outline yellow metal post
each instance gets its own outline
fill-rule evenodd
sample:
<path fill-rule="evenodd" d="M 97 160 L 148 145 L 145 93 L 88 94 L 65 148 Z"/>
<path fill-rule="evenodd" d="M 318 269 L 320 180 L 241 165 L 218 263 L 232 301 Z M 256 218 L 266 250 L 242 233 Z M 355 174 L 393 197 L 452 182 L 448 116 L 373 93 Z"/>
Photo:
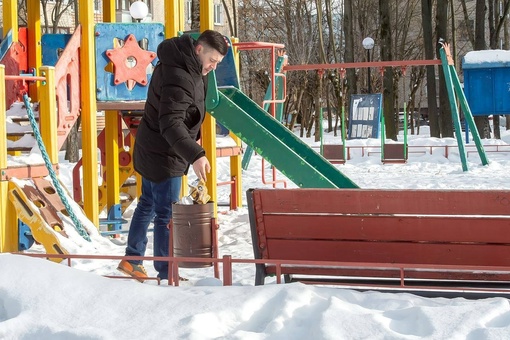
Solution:
<path fill-rule="evenodd" d="M 119 146 L 118 142 L 119 138 L 119 130 L 118 126 L 120 117 L 118 111 L 105 111 L 105 142 L 106 164 L 106 177 L 105 182 L 102 187 L 106 187 L 107 197 L 107 210 L 120 203 L 120 188 L 119 157 Z"/>
<path fill-rule="evenodd" d="M 115 0 L 104 0 L 103 3 L 103 22 L 107 22 L 114 23 L 116 20 L 116 11 Z"/>
<path fill-rule="evenodd" d="M 214 29 L 214 4 L 212 0 L 200 0 L 200 31 L 202 32 L 209 29 L 212 30 Z"/>
<path fill-rule="evenodd" d="M 165 3 L 165 37 L 169 38 L 177 36 L 179 31 L 184 31 L 184 0 L 167 0 Z"/>
<path fill-rule="evenodd" d="M 29 68 L 38 71 L 42 64 L 41 30 L 41 18 L 40 1 L 36 0 L 27 0 L 27 17 L 28 21 L 27 25 L 28 37 L 28 64 Z M 39 97 L 39 93 L 40 82 L 35 82 L 29 85 L 29 91 L 30 97 L 33 103 L 37 102 Z"/>
<path fill-rule="evenodd" d="M 202 127 L 202 144 L 211 165 L 211 172 L 207 177 L 207 186 L 208 192 L 214 202 L 217 202 L 217 178 L 216 173 L 217 169 L 216 154 L 216 120 L 210 115 L 207 113 Z M 213 1 L 209 0 L 200 0 L 200 30 L 204 31 L 208 29 L 214 29 L 213 5 Z M 217 206 L 215 203 L 215 215 L 217 212 Z"/>
<path fill-rule="evenodd" d="M 7 151 L 6 124 L 6 109 L 5 96 L 0 96 L 0 169 L 2 177 L 0 180 L 0 252 L 5 252 L 9 236 L 7 233 L 8 228 L 6 219 L 7 215 L 8 197 L 8 181 L 2 179 L 4 175 L 4 171 L 7 167 Z M 5 90 L 5 65 L 0 64 L 0 87 Z M 5 18 L 5 11 L 4 16 Z"/>
<path fill-rule="evenodd" d="M 83 178 L 83 194 L 84 210 L 88 218 L 97 226 L 99 225 L 98 210 L 98 170 L 97 141 L 97 121 L 96 116 L 97 112 L 96 93 L 96 82 L 94 68 L 95 68 L 94 57 L 95 53 L 94 46 L 94 13 L 93 2 L 89 1 L 81 1 L 79 8 L 79 16 L 82 27 L 82 42 L 80 50 L 80 70 L 81 76 L 80 80 L 81 94 L 82 140 Z"/>
<path fill-rule="evenodd" d="M 185 19 L 186 21 L 185 12 L 185 4 L 184 0 L 175 0 L 178 2 L 179 8 L 179 14 L 178 18 L 179 24 L 179 31 L 184 31 L 185 27 Z"/>
<path fill-rule="evenodd" d="M 18 250 L 17 241 L 17 235 L 18 231 L 15 210 L 8 198 L 8 193 L 9 183 L 7 179 L 4 179 L 4 169 L 7 169 L 7 155 L 6 151 L 7 147 L 6 130 L 6 107 L 5 96 L 0 96 L 0 170 L 1 174 L 0 181 L 0 252 L 9 252 Z M 5 88 L 5 66 L 0 63 L 0 88 Z"/>
<path fill-rule="evenodd" d="M 57 121 L 56 98 L 55 73 L 55 67 L 44 66 L 40 68 L 40 74 L 46 77 L 46 82 L 40 86 L 39 90 L 40 92 L 40 105 L 39 110 L 41 135 L 50 160 L 53 165 L 58 163 Z"/>
<path fill-rule="evenodd" d="M 177 36 L 179 31 L 184 31 L 184 19 L 185 13 L 183 0 L 165 0 L 165 34 L 166 38 L 171 38 Z M 182 197 L 188 195 L 188 180 L 187 176 L 183 176 L 181 184 L 181 191 L 180 196 Z"/>
<path fill-rule="evenodd" d="M 106 203 L 107 209 L 111 209 L 114 206 L 120 203 L 120 194 L 119 151 L 119 119 L 121 119 L 118 111 L 112 110 L 107 110 L 105 113 L 105 143 L 106 165 L 106 177 L 102 187 L 106 189 Z M 103 21 L 112 23 L 116 21 L 115 14 L 115 1 L 111 0 L 103 1 Z"/>
<path fill-rule="evenodd" d="M 239 154 L 230 158 L 230 169 L 231 177 L 236 179 L 236 186 L 235 186 L 237 202 L 236 203 L 237 207 L 242 207 L 243 198 L 242 181 L 242 158 Z M 236 73 L 239 74 L 239 52 L 237 48 L 234 48 L 233 52 L 236 70 Z M 234 140 L 237 146 L 241 146 L 242 144 L 241 139 L 232 133 L 230 133 L 231 138 Z M 233 44 L 240 40 L 237 38 L 233 38 L 231 40 Z"/>
<path fill-rule="evenodd" d="M 3 1 L 3 32 L 4 36 L 10 30 L 12 30 L 12 36 L 13 42 L 18 42 L 18 1 Z M 4 86 L 4 84 L 1 85 Z"/>

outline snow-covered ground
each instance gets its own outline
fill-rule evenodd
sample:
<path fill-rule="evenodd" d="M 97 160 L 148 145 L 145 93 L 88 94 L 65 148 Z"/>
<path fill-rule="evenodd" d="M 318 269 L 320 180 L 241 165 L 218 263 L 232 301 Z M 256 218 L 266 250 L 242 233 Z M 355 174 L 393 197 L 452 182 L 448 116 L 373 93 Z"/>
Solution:
<path fill-rule="evenodd" d="M 424 298 L 404 293 L 358 292 L 351 289 L 308 286 L 299 283 L 278 285 L 270 281 L 264 286 L 254 286 L 254 265 L 234 265 L 233 286 L 224 288 L 213 276 L 212 268 L 180 269 L 180 274 L 190 280 L 177 287 L 106 278 L 102 275 L 121 275 L 116 271 L 117 261 L 105 260 L 73 260 L 72 268 L 45 260 L 10 254 L 0 254 L 0 339 L 282 339 L 510 339 L 510 305 L 507 299 L 498 297 L 480 300 Z M 443 147 L 437 147 L 433 152 L 411 153 L 407 164 L 392 164 L 382 165 L 378 154 L 362 155 L 360 149 L 352 149 L 350 161 L 336 166 L 362 188 L 510 189 L 510 152 L 488 153 L 490 165 L 482 166 L 476 153 L 470 153 L 468 159 L 469 172 L 462 171 L 460 160 L 454 148 L 450 148 L 448 158 L 444 156 Z M 253 258 L 247 207 L 232 211 L 220 206 L 219 223 L 220 256 L 228 254 L 235 258 Z M 70 237 L 76 252 L 115 255 L 124 255 L 126 237 L 111 239 L 94 235 L 92 245 L 79 241 L 79 236 L 71 231 Z M 254 187 L 264 187 L 261 178 L 261 157 L 254 156 L 247 171 L 243 172 L 243 190 Z M 456 140 L 428 138 L 428 127 L 421 126 L 421 136 L 409 136 L 409 146 L 456 145 Z M 229 159 L 218 159 L 218 181 L 229 181 Z M 60 180 L 70 187 L 72 165 L 62 159 L 60 167 Z M 379 146 L 379 140 L 350 140 L 348 146 Z M 502 130 L 502 140 L 485 140 L 485 144 L 510 144 L 510 133 Z M 228 185 L 219 188 L 218 202 L 228 202 Z M 325 143 L 338 143 L 338 137 L 325 133 Z M 156 275 L 150 261 L 144 263 L 150 275 Z M 123 216 L 129 220 L 133 210 L 132 206 Z M 23 163 L 27 160 L 10 158 L 9 162 Z M 148 256 L 153 252 L 150 234 Z M 31 251 L 42 252 L 42 246 L 35 246 Z M 304 139 L 309 145 L 320 146 L 309 139 Z M 220 138 L 218 143 L 230 143 Z M 296 187 L 288 181 L 288 187 Z"/>

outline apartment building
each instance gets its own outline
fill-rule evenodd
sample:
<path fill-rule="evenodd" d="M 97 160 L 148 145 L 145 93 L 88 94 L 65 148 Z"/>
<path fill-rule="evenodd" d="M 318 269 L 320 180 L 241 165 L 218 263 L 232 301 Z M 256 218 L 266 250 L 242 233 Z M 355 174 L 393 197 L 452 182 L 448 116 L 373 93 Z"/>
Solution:
<path fill-rule="evenodd" d="M 46 0 L 45 11 L 41 2 L 41 24 L 43 28 L 43 33 L 72 33 L 76 25 L 77 15 L 75 8 L 76 0 L 66 0 L 62 1 L 54 0 Z M 164 22 L 164 16 L 165 10 L 163 1 L 149 0 L 142 0 L 147 4 L 149 11 L 148 15 L 140 22 Z M 215 29 L 227 35 L 230 35 L 226 19 L 226 12 L 221 0 L 214 0 L 214 21 Z M 134 0 L 116 0 L 116 22 L 133 22 L 129 9 Z M 191 0 L 184 0 L 185 31 L 190 29 L 191 21 Z M 94 6 L 95 22 L 103 22 L 102 12 L 103 0 L 93 0 Z M 26 24 L 26 14 L 20 10 L 19 23 L 20 28 Z M 51 18 L 56 7 L 58 10 L 59 18 L 56 26 Z M 2 37 L 3 33 L 2 16 L 0 15 L 0 31 Z M 0 1 L 0 13 L 1 15 L 3 8 L 3 1 Z"/>

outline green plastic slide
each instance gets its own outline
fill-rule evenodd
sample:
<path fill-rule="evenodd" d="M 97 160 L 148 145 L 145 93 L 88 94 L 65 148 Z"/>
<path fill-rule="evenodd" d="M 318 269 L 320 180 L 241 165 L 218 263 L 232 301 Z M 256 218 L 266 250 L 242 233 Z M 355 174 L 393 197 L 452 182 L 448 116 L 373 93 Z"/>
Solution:
<path fill-rule="evenodd" d="M 308 188 L 357 188 L 359 187 L 328 161 L 316 152 L 284 126 L 238 89 L 234 87 L 217 88 L 215 75 L 212 71 L 209 77 L 206 105 L 208 112 L 227 128 L 241 139 L 255 151 L 273 165 L 299 187 Z"/>

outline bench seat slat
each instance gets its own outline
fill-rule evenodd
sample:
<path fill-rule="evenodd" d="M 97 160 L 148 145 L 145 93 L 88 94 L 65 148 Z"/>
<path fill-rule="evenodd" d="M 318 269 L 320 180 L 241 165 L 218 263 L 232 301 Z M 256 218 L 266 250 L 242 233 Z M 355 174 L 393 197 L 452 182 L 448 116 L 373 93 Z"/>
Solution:
<path fill-rule="evenodd" d="M 510 217 L 474 219 L 473 217 L 453 216 L 442 217 L 438 216 L 424 216 L 420 217 L 410 216 L 370 215 L 336 215 L 320 216 L 296 214 L 288 215 L 268 215 L 264 214 L 263 219 L 266 238 L 285 239 L 299 239 L 310 240 L 314 239 L 349 240 L 402 241 L 466 242 L 510 244 Z"/>
<path fill-rule="evenodd" d="M 331 267 L 290 266 L 281 266 L 281 274 L 296 275 L 321 276 L 324 277 L 344 277 L 338 281 L 348 282 L 348 277 L 363 278 L 370 278 L 375 277 L 379 278 L 400 279 L 400 273 L 399 269 L 387 268 L 383 269 L 363 268 Z M 434 280 L 458 280 L 481 281 L 509 281 L 510 287 L 510 273 L 498 273 L 487 271 L 470 272 L 466 271 L 422 270 L 417 270 L 410 268 L 405 271 L 405 279 L 411 279 Z M 273 264 L 266 267 L 266 274 L 271 275 L 276 274 L 276 268 Z"/>

